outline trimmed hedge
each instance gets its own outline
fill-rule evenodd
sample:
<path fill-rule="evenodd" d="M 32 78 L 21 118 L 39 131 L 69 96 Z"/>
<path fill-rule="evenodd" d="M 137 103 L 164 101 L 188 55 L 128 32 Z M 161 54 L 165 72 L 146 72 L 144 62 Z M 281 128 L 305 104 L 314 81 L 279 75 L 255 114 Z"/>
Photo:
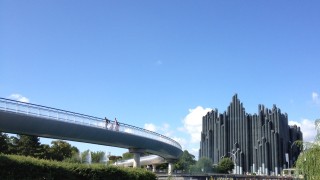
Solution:
<path fill-rule="evenodd" d="M 42 160 L 30 157 L 19 156 L 15 155 L 6 155 L 0 154 L 0 175 L 1 179 L 30 179 L 34 180 L 47 179 L 52 180 L 56 179 L 59 180 L 63 179 L 74 180 L 98 180 L 102 179 L 121 180 L 155 180 L 157 176 L 153 173 L 143 169 L 135 168 L 124 168 L 113 166 L 107 166 L 100 164 L 94 164 L 90 165 L 73 163 L 60 162 L 54 161 Z"/>

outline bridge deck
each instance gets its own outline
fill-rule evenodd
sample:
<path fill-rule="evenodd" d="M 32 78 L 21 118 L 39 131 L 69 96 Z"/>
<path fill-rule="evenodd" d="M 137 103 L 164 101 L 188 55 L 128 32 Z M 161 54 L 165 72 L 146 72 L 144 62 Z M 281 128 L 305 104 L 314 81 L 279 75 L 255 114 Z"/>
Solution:
<path fill-rule="evenodd" d="M 79 114 L 70 114 L 70 112 L 52 112 L 57 109 L 50 109 L 51 115 L 40 115 L 32 110 L 28 110 L 21 108 L 21 105 L 28 106 L 28 103 L 14 102 L 15 103 L 19 103 L 19 107 L 15 108 L 12 108 L 12 102 L 10 99 L 11 106 L 8 106 L 7 102 L 4 106 L 4 101 L 9 101 L 5 99 L 0 99 L 0 131 L 11 133 L 34 135 L 36 136 L 67 140 L 90 143 L 130 149 L 130 148 L 143 149 L 147 152 L 158 155 L 166 159 L 177 159 L 182 153 L 181 146 L 168 138 L 159 134 L 124 124 L 120 124 L 119 131 L 107 129 L 103 119 L 98 120 L 93 117 Z M 69 116 L 69 118 L 64 118 L 67 116 L 61 116 L 64 114 Z M 88 118 L 92 118 L 89 122 Z"/>

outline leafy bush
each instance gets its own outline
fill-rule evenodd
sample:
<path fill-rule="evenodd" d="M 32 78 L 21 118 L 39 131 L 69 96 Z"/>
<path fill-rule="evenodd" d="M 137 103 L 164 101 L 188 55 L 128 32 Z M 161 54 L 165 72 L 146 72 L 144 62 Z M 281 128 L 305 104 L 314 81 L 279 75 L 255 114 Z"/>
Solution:
<path fill-rule="evenodd" d="M 305 177 L 307 179 L 318 179 L 320 176 L 320 165 L 319 167 L 320 161 L 320 145 L 316 144 L 314 144 L 306 150 L 301 153 L 300 154 L 296 162 L 296 168 L 299 170 L 295 172 L 298 173 L 302 173 Z"/>
<path fill-rule="evenodd" d="M 14 155 L 4 155 L 0 154 L 0 175 L 1 179 L 33 179 L 37 180 L 40 179 L 58 179 L 83 180 L 92 179 L 96 180 L 103 179 L 125 180 L 129 179 L 138 180 L 142 179 L 145 180 L 155 180 L 157 176 L 153 173 L 143 169 L 123 168 L 112 166 L 106 166 L 101 164 L 87 165 L 83 164 L 62 162 L 43 160 L 36 159 L 31 157 L 27 157 Z"/>
<path fill-rule="evenodd" d="M 233 168 L 234 170 L 234 165 L 233 161 L 229 158 L 224 158 L 222 159 L 221 159 L 218 165 L 218 169 L 220 173 L 229 173 L 227 172 L 232 171 Z"/>
<path fill-rule="evenodd" d="M 204 157 L 201 158 L 197 161 L 195 165 L 191 165 L 190 168 L 190 172 L 193 173 L 212 173 L 214 171 L 213 166 L 211 159 Z"/>

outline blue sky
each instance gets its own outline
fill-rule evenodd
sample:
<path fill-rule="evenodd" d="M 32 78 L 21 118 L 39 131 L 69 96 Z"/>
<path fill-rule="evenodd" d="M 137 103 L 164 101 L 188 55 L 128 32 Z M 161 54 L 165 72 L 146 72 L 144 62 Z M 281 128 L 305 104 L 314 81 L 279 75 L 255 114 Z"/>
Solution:
<path fill-rule="evenodd" d="M 289 115 L 289 120 L 302 125 L 306 140 L 312 140 L 315 133 L 313 123 L 315 119 L 320 118 L 320 78 L 320 2 L 316 0 L 304 1 L 293 0 L 273 1 L 224 1 L 77 1 L 73 0 L 67 1 L 20 1 L 0 0 L 0 97 L 18 99 L 24 96 L 29 102 L 99 117 L 117 118 L 120 122 L 150 129 L 169 136 L 181 142 L 184 148 L 197 155 L 196 151 L 199 147 L 201 116 L 211 109 L 216 107 L 222 113 L 229 104 L 233 95 L 237 92 L 248 113 L 256 113 L 259 103 L 271 108 L 274 103 Z M 94 151 L 101 150 L 120 155 L 127 150 L 79 143 L 73 143 L 81 150 L 90 149 Z"/>

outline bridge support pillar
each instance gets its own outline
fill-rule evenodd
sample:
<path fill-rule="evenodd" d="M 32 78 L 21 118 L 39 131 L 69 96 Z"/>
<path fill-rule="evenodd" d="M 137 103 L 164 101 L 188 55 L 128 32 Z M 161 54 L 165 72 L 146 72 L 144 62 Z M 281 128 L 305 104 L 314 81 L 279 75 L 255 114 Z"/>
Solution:
<path fill-rule="evenodd" d="M 172 170 L 173 163 L 169 162 L 168 165 L 168 175 L 172 175 L 172 172 L 173 168 Z"/>
<path fill-rule="evenodd" d="M 152 167 L 152 172 L 154 172 L 155 174 L 156 170 L 156 164 L 153 164 Z"/>
<path fill-rule="evenodd" d="M 173 163 L 177 161 L 173 159 L 167 159 L 168 165 L 168 175 L 172 175 L 173 167 Z"/>
<path fill-rule="evenodd" d="M 133 168 L 139 168 L 141 167 L 140 162 L 140 157 L 142 153 L 144 153 L 145 150 L 143 149 L 139 149 L 131 148 L 133 149 L 129 149 L 129 152 L 134 154 L 133 161 Z"/>
<path fill-rule="evenodd" d="M 134 154 L 133 161 L 134 159 L 133 166 L 134 168 L 138 167 L 139 169 L 141 167 L 140 162 L 140 153 L 132 153 Z"/>

